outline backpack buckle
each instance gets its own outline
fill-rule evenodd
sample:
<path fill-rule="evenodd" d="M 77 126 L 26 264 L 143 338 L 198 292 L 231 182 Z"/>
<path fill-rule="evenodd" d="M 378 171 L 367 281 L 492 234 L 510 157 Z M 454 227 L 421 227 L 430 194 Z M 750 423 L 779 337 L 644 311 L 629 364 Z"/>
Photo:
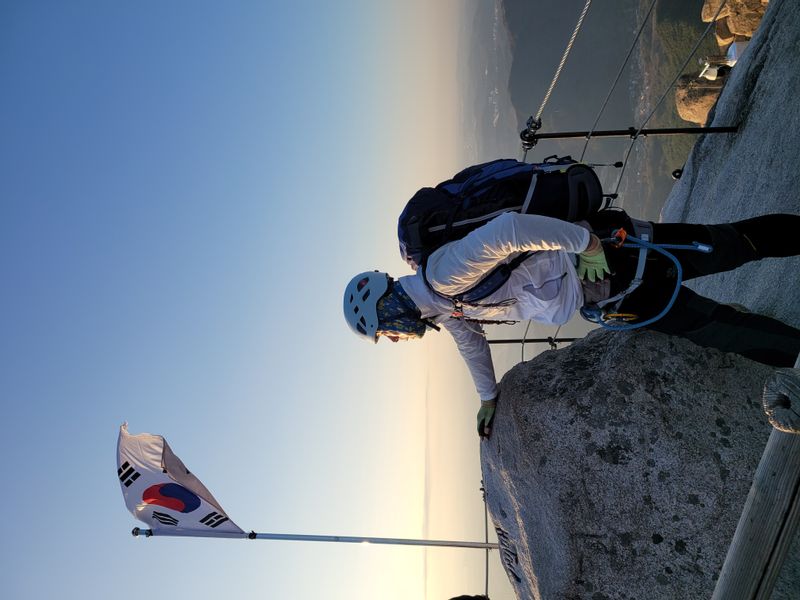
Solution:
<path fill-rule="evenodd" d="M 608 240 L 611 246 L 615 248 L 621 248 L 624 244 L 627 238 L 627 231 L 623 228 L 618 228 L 612 232 L 612 237 Z"/>

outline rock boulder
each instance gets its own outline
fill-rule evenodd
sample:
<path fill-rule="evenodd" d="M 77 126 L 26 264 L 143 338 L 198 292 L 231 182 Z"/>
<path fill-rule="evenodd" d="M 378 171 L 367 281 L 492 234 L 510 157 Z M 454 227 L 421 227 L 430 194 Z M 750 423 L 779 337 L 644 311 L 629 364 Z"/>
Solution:
<path fill-rule="evenodd" d="M 503 564 L 520 598 L 662 599 L 710 597 L 770 430 L 760 406 L 761 387 L 772 369 L 730 354 L 699 347 L 687 341 L 651 332 L 595 332 L 568 348 L 545 353 L 512 369 L 504 378 L 492 439 L 482 444 L 482 464 L 488 503 L 501 544 Z"/>
<path fill-rule="evenodd" d="M 706 123 L 707 119 L 719 96 L 724 85 L 725 78 L 719 78 L 713 81 L 688 75 L 684 75 L 679 78 L 676 89 L 675 96 L 676 107 L 679 115 L 683 120 L 702 125 Z"/>
<path fill-rule="evenodd" d="M 728 26 L 730 30 L 734 35 L 752 37 L 759 25 L 765 13 L 766 6 L 759 0 L 738 0 L 731 3 L 729 15 L 727 17 Z"/>
<path fill-rule="evenodd" d="M 717 20 L 715 27 L 715 36 L 720 50 L 724 52 L 735 39 L 735 35 L 730 30 L 728 23 L 727 18 Z"/>

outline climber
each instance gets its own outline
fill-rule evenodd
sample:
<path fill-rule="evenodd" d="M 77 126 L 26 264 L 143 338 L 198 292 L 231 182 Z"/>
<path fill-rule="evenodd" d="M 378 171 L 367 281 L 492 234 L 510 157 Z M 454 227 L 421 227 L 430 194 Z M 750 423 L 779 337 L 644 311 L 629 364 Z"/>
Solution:
<path fill-rule="evenodd" d="M 480 321 L 528 320 L 551 325 L 565 324 L 580 307 L 622 294 L 614 309 L 633 322 L 648 320 L 662 311 L 677 288 L 674 262 L 654 251 L 644 255 L 637 249 L 608 242 L 619 228 L 632 232 L 645 231 L 654 244 L 702 244 L 714 249 L 709 253 L 678 250 L 672 251 L 683 270 L 683 281 L 736 268 L 752 260 L 800 255 L 800 215 L 778 214 L 766 215 L 729 224 L 713 225 L 669 223 L 665 224 L 636 221 L 618 209 L 603 210 L 576 224 L 549 217 L 506 212 L 464 236 L 435 250 L 415 274 L 392 279 L 386 272 L 372 271 L 356 275 L 346 287 L 343 306 L 346 322 L 357 335 L 376 343 L 381 336 L 395 341 L 421 338 L 429 328 L 444 327 L 452 335 L 472 377 L 481 401 L 477 424 L 480 437 L 489 437 L 498 395 L 490 351 Z M 800 351 L 800 331 L 773 318 L 741 310 L 702 296 L 679 284 L 676 298 L 665 316 L 648 325 L 649 329 L 687 338 L 697 344 L 739 354 L 756 361 L 780 367 L 792 366 Z M 494 269 L 524 252 L 531 252 L 493 293 L 474 303 L 456 301 L 453 297 L 475 286 Z M 639 286 L 632 289 L 640 264 L 645 268 Z"/>

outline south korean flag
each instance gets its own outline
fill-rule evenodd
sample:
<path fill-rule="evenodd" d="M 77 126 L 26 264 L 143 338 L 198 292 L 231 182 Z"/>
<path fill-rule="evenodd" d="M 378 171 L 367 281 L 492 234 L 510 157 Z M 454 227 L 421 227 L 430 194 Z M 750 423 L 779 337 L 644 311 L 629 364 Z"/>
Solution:
<path fill-rule="evenodd" d="M 134 435 L 128 433 L 126 423 L 120 427 L 117 456 L 117 473 L 126 505 L 132 514 L 151 528 L 154 535 L 177 535 L 219 537 L 246 537 L 246 533 L 230 519 L 210 492 L 186 467 L 172 451 L 163 437 L 145 433 Z"/>

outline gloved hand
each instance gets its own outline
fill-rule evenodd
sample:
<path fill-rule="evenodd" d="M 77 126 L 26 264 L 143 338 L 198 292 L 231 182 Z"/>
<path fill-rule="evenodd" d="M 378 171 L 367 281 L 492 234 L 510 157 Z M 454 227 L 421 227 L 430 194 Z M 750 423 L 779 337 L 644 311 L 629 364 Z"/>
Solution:
<path fill-rule="evenodd" d="M 590 242 L 586 250 L 579 254 L 577 272 L 580 279 L 587 279 L 591 282 L 604 279 L 606 274 L 610 274 L 610 272 L 600 240 L 592 233 Z"/>
<path fill-rule="evenodd" d="M 491 433 L 491 425 L 493 420 L 498 397 L 497 396 L 493 399 L 488 401 L 482 401 L 477 416 L 477 427 L 478 435 L 482 438 L 488 438 Z"/>

